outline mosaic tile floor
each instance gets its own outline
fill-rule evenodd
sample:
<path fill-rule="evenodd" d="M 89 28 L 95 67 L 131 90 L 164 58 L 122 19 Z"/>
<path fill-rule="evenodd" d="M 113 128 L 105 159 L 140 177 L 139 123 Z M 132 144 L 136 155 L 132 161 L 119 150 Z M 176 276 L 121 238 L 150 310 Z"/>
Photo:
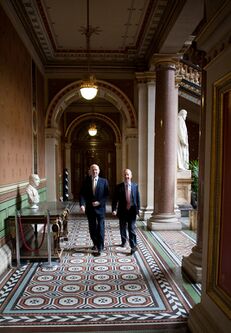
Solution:
<path fill-rule="evenodd" d="M 118 332 L 122 331 L 133 332 L 166 332 L 187 332 L 187 319 L 189 310 L 199 297 L 199 291 L 182 277 L 180 266 L 175 262 L 174 257 L 178 255 L 181 239 L 187 237 L 178 233 L 173 235 L 173 240 L 178 237 L 179 241 L 173 252 L 173 257 L 169 256 L 167 260 L 164 259 L 166 251 L 164 244 L 171 240 L 171 235 L 157 234 L 148 231 L 142 222 L 138 223 L 137 233 L 139 250 L 131 257 L 129 247 L 123 248 L 119 247 L 120 241 L 118 219 L 106 219 L 105 250 L 100 257 L 95 257 L 92 253 L 87 221 L 83 217 L 69 221 L 69 236 L 68 241 L 62 243 L 63 251 L 61 262 L 53 262 L 50 266 L 42 262 L 28 263 L 10 271 L 1 282 L 0 301 L 0 331 L 15 332 L 31 331 L 56 332 L 90 332 L 103 331 Z M 185 251 L 190 251 L 190 245 L 194 245 L 193 241 L 187 245 Z M 191 293 L 190 298 L 186 297 Z"/>

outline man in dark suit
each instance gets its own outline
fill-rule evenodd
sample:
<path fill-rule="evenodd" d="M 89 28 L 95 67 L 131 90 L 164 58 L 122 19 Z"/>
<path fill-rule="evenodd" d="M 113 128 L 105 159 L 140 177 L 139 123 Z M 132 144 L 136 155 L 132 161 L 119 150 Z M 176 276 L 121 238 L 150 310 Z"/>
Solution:
<path fill-rule="evenodd" d="M 108 183 L 107 179 L 99 177 L 100 170 L 98 165 L 92 164 L 90 168 L 89 176 L 86 177 L 80 192 L 80 210 L 85 213 L 86 213 L 88 220 L 90 236 L 92 240 L 93 244 L 93 250 L 99 250 L 95 255 L 100 255 L 104 248 L 105 221 L 106 203 L 108 197 L 109 191 Z"/>
<path fill-rule="evenodd" d="M 125 169 L 123 174 L 124 178 L 124 182 L 121 183 L 116 186 L 115 193 L 112 202 L 112 213 L 114 216 L 117 215 L 119 219 L 121 239 L 121 246 L 124 248 L 127 240 L 127 234 L 126 227 L 128 227 L 129 242 L 131 249 L 131 255 L 137 250 L 136 223 L 136 216 L 139 215 L 140 205 L 140 196 L 138 187 L 137 183 L 131 182 L 132 177 L 132 173 L 130 169 Z"/>

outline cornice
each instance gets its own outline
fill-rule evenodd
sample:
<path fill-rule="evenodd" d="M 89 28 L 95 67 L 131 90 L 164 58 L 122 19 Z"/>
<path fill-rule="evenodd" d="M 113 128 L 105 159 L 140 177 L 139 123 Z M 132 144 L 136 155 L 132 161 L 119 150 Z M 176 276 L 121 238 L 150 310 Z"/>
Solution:
<path fill-rule="evenodd" d="M 231 41 L 231 27 L 230 23 L 231 11 L 231 1 L 225 1 L 223 4 L 211 19 L 207 22 L 202 30 L 195 40 L 197 44 L 197 48 L 205 52 L 206 54 L 205 56 L 207 65 L 213 60 L 221 54 L 226 48 L 230 47 Z"/>

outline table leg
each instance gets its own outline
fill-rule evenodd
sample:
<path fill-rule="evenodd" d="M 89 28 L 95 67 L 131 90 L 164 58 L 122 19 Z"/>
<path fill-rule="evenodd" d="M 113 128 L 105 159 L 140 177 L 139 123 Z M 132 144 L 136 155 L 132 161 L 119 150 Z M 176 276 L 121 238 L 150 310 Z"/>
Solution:
<path fill-rule="evenodd" d="M 50 231 L 50 214 L 48 209 L 47 212 L 47 242 L 48 258 L 48 265 L 51 266 L 51 246 Z"/>
<path fill-rule="evenodd" d="M 15 216 L 15 224 L 16 240 L 16 255 L 17 267 L 19 267 L 21 263 L 20 262 L 20 249 L 19 236 L 20 238 L 19 233 L 19 229 L 18 222 L 19 216 L 20 218 L 19 212 L 16 211 Z"/>

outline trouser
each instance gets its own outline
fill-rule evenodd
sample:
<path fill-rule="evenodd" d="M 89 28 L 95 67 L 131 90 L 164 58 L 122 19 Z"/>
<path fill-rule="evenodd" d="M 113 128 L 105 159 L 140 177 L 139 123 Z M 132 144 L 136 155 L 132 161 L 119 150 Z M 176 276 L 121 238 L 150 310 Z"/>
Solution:
<path fill-rule="evenodd" d="M 125 244 L 127 239 L 127 228 L 128 230 L 128 234 L 130 247 L 133 248 L 136 246 L 137 246 L 136 227 L 136 216 L 133 215 L 135 214 L 131 214 L 130 210 L 127 210 L 125 214 L 119 220 L 120 230 L 121 240 L 122 244 Z"/>
<path fill-rule="evenodd" d="M 100 251 L 104 249 L 104 244 L 105 226 L 104 215 L 100 214 L 95 213 L 97 212 L 93 212 L 87 215 L 89 227 L 90 236 L 94 245 L 98 248 L 99 252 Z"/>

